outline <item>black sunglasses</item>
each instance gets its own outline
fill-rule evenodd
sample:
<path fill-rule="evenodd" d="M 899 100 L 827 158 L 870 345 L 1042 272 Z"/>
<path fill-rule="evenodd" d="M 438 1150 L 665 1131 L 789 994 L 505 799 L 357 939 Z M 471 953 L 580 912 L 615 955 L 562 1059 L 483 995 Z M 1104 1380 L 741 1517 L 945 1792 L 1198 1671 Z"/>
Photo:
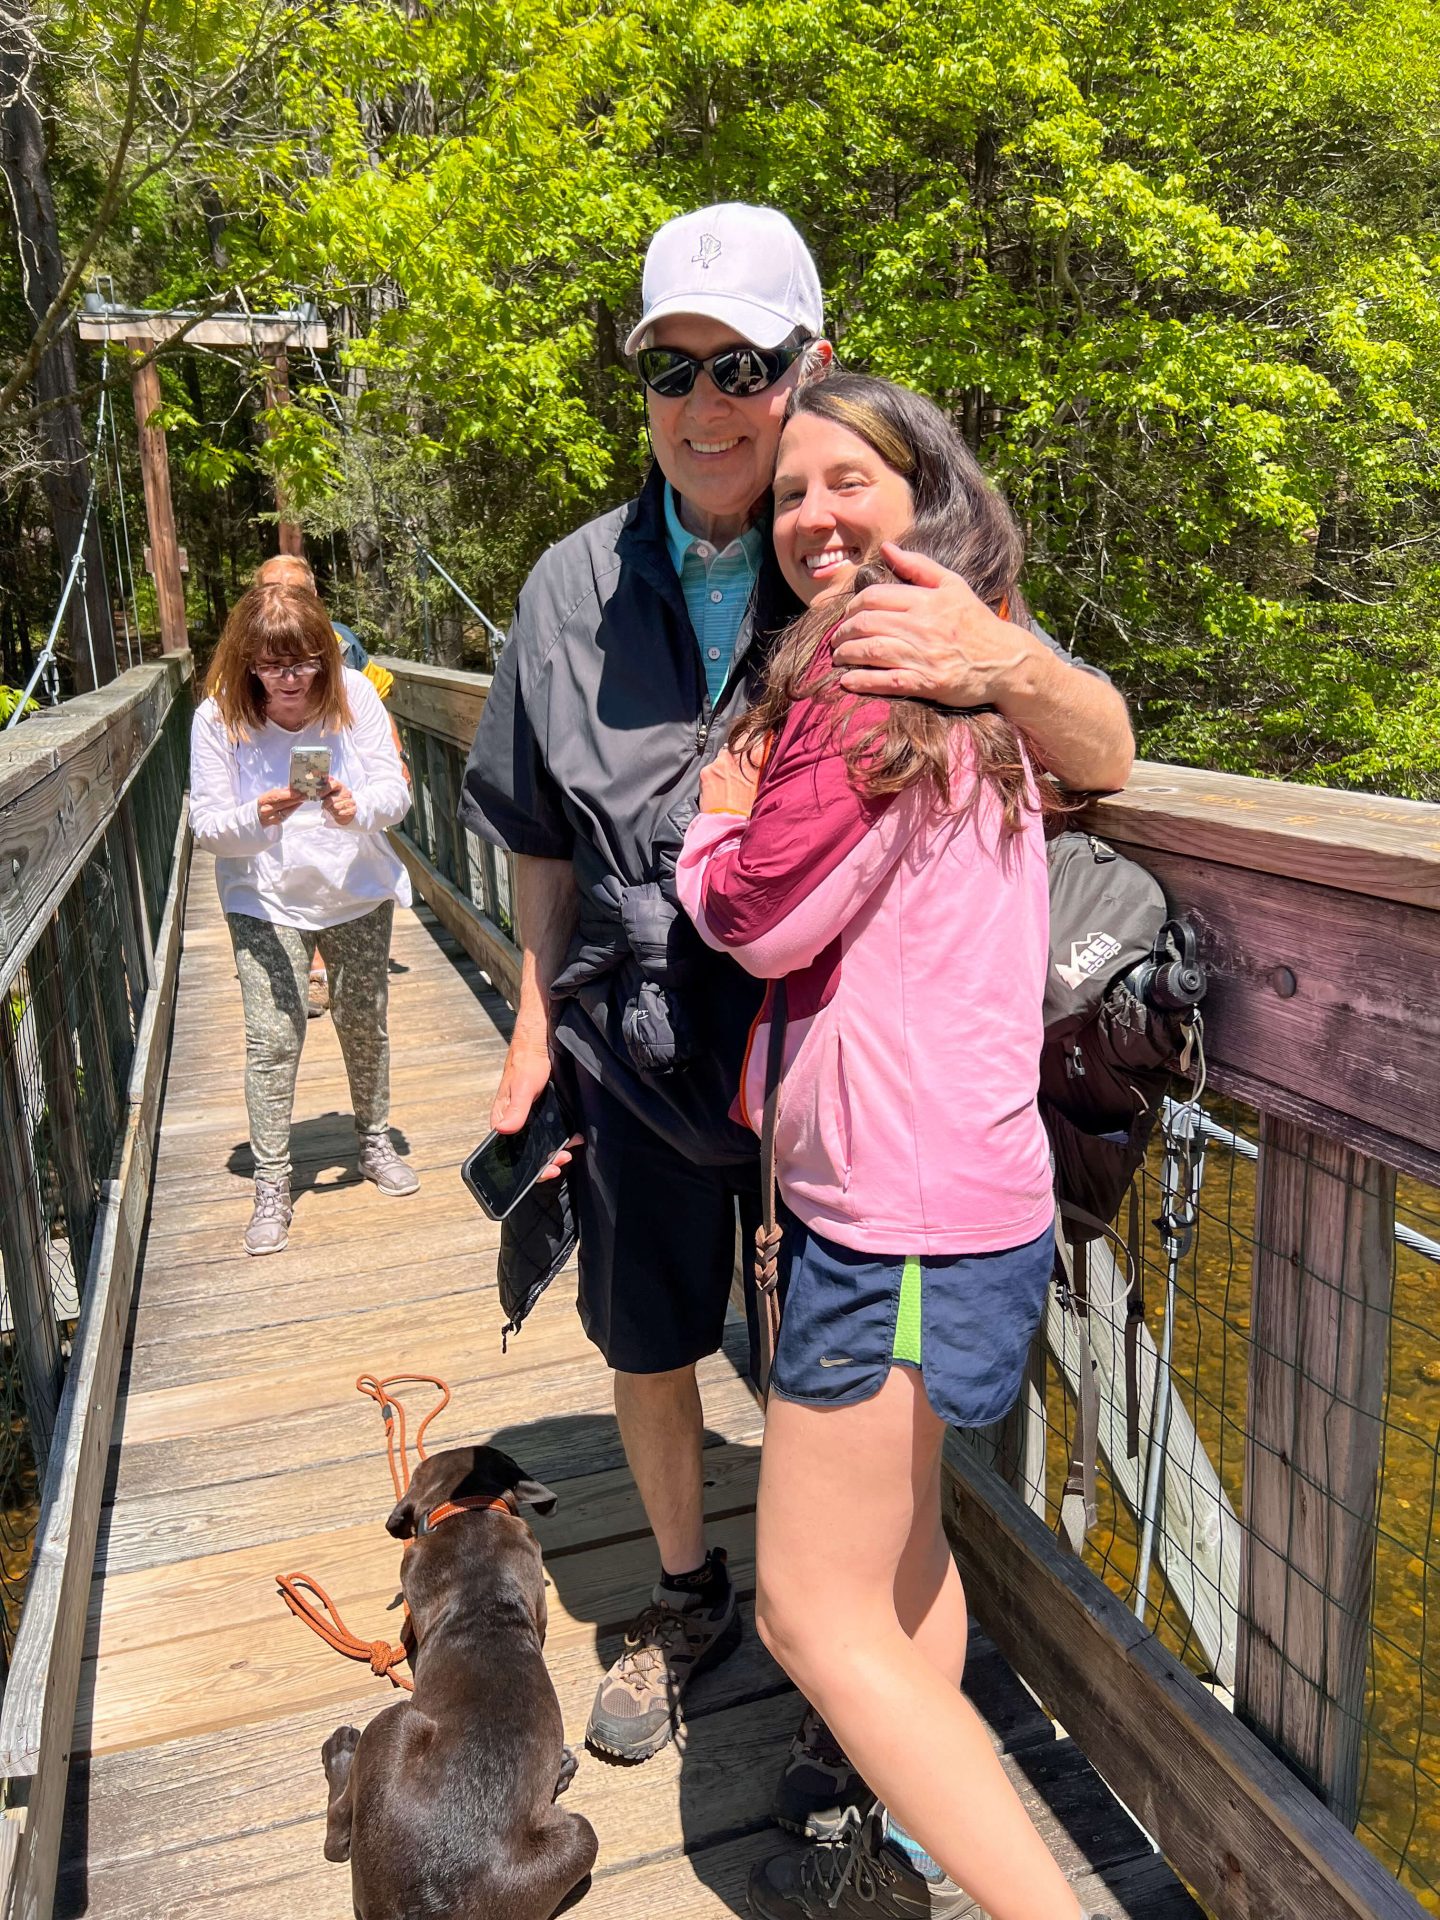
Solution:
<path fill-rule="evenodd" d="M 689 394 L 703 368 L 719 391 L 734 398 L 755 395 L 774 385 L 804 350 L 805 342 L 765 350 L 748 344 L 732 346 L 703 359 L 671 347 L 643 348 L 636 356 L 637 369 L 645 385 L 663 398 L 679 398 Z"/>

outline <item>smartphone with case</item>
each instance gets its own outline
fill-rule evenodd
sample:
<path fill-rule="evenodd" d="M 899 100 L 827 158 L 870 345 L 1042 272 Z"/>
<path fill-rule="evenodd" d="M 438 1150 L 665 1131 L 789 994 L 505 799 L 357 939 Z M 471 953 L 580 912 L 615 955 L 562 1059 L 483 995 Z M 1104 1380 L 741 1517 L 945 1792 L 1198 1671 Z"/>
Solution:
<path fill-rule="evenodd" d="M 518 1204 L 574 1131 L 564 1116 L 553 1084 L 547 1086 L 520 1131 L 512 1134 L 491 1133 L 461 1166 L 462 1179 L 485 1213 L 494 1220 L 503 1220 Z"/>
<path fill-rule="evenodd" d="M 308 800 L 319 800 L 328 789 L 331 767 L 331 753 L 329 747 L 309 748 L 292 748 L 290 760 L 289 785 L 293 791 L 303 793 Z"/>

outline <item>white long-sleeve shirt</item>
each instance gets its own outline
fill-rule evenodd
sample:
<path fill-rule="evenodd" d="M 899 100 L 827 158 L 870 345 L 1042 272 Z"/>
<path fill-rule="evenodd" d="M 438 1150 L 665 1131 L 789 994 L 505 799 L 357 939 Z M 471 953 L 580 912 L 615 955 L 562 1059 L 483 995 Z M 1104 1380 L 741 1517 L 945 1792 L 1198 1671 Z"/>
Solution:
<path fill-rule="evenodd" d="M 201 703 L 192 726 L 190 822 L 197 844 L 213 853 L 222 909 L 312 931 L 356 919 L 389 898 L 408 906 L 412 897 L 407 872 L 385 838 L 384 828 L 397 824 L 409 810 L 411 798 L 388 717 L 373 684 L 359 672 L 344 669 L 345 690 L 354 721 L 349 728 L 327 729 L 314 722 L 292 732 L 269 722 L 238 740 L 230 738 L 213 699 Z M 289 786 L 290 753 L 296 747 L 329 747 L 332 775 L 352 791 L 357 808 L 353 822 L 341 827 L 315 801 L 302 804 L 280 827 L 261 826 L 258 799 L 269 790 Z"/>

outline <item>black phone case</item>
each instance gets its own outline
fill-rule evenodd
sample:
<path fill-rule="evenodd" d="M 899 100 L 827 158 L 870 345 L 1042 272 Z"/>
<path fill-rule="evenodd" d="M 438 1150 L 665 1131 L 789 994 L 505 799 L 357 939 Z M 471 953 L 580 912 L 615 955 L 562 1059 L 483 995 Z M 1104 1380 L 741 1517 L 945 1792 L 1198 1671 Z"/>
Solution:
<path fill-rule="evenodd" d="M 525 1177 L 510 1193 L 506 1203 L 497 1198 L 494 1181 L 486 1178 L 486 1158 L 500 1137 L 493 1130 L 461 1165 L 462 1181 L 489 1218 L 500 1222 L 508 1217 L 534 1185 L 543 1169 L 570 1137 L 573 1130 L 562 1111 L 557 1093 L 552 1083 L 539 1098 L 518 1138 L 524 1142 L 529 1162 Z"/>

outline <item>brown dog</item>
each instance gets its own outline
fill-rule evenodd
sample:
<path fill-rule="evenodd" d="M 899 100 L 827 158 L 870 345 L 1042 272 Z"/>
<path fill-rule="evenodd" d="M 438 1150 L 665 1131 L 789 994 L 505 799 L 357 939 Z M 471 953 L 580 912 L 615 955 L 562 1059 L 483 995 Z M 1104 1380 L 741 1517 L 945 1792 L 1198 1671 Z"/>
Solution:
<path fill-rule="evenodd" d="M 381 1713 L 363 1730 L 340 1726 L 321 1750 L 330 1792 L 324 1852 L 330 1861 L 350 1860 L 356 1920 L 547 1920 L 593 1866 L 598 1842 L 588 1821 L 553 1804 L 574 1775 L 576 1761 L 564 1743 L 560 1707 L 542 1655 L 547 1612 L 540 1550 L 518 1507 L 552 1512 L 557 1499 L 501 1451 L 485 1446 L 445 1450 L 424 1461 L 386 1523 L 389 1533 L 408 1542 L 401 1568 L 414 1694 Z"/>

